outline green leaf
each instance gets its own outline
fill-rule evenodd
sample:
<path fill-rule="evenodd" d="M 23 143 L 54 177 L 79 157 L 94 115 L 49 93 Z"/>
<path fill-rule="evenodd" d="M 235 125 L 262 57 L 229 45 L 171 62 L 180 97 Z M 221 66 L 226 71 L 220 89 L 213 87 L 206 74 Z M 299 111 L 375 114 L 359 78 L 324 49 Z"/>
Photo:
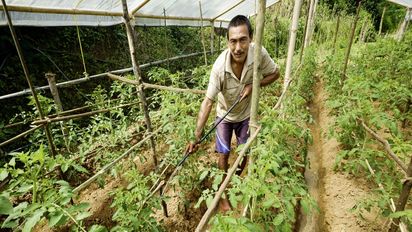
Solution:
<path fill-rule="evenodd" d="M 79 213 L 76 217 L 76 221 L 77 220 L 79 221 L 84 219 L 92 215 L 92 213 L 88 212 L 83 212 Z"/>
<path fill-rule="evenodd" d="M 389 217 L 393 218 L 397 218 L 401 217 L 406 216 L 410 218 L 412 217 L 412 209 L 407 209 L 407 210 L 395 212 L 390 214 Z"/>
<path fill-rule="evenodd" d="M 273 223 L 274 223 L 275 226 L 277 226 L 281 224 L 283 222 L 284 218 L 283 214 L 278 214 L 275 218 Z"/>
<path fill-rule="evenodd" d="M 8 172 L 6 169 L 1 169 L 0 174 L 0 181 L 2 181 L 6 179 L 9 173 Z"/>
<path fill-rule="evenodd" d="M 12 213 L 13 213 L 13 206 L 12 204 L 7 197 L 3 196 L 0 196 L 0 214 L 3 215 L 8 215 Z"/>
<path fill-rule="evenodd" d="M 48 225 L 51 227 L 56 226 L 61 220 L 62 222 L 62 219 L 64 215 L 65 214 L 61 211 L 56 211 L 50 214 L 49 215 L 49 220 L 48 218 L 49 222 Z"/>
<path fill-rule="evenodd" d="M 22 232 L 30 232 L 32 229 L 37 223 L 41 218 L 43 215 L 45 211 L 45 210 L 41 208 L 41 209 L 36 210 L 33 215 L 29 218 L 28 217 L 27 221 L 24 226 Z"/>
<path fill-rule="evenodd" d="M 94 225 L 90 228 L 89 232 L 108 232 L 107 228 L 101 225 Z"/>
<path fill-rule="evenodd" d="M 209 172 L 207 171 L 209 170 L 204 170 L 206 171 L 203 171 L 199 178 L 199 181 L 203 181 L 207 176 Z"/>

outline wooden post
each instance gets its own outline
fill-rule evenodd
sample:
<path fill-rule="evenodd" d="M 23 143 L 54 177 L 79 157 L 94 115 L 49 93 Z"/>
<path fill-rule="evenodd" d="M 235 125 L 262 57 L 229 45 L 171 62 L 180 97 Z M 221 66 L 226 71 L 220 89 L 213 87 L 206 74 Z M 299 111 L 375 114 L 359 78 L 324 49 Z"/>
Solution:
<path fill-rule="evenodd" d="M 218 39 L 218 50 L 220 53 L 221 47 L 221 36 L 219 32 Z M 220 33 L 222 29 L 222 22 L 220 22 L 219 31 Z"/>
<path fill-rule="evenodd" d="M 295 0 L 293 12 L 292 22 L 290 32 L 288 50 L 286 62 L 285 75 L 283 90 L 284 92 L 286 88 L 286 87 L 290 81 L 291 77 L 292 67 L 292 61 L 295 47 L 297 30 L 298 28 L 299 19 L 300 11 L 302 3 L 302 0 Z"/>
<path fill-rule="evenodd" d="M 379 30 L 378 35 L 381 35 L 383 23 L 384 17 L 386 10 L 386 5 L 383 9 L 382 16 L 381 15 Z"/>
<path fill-rule="evenodd" d="M 400 25 L 400 26 L 397 33 L 397 39 L 398 41 L 402 40 L 404 33 L 406 30 L 407 25 L 408 21 L 408 19 L 410 16 L 410 11 L 412 11 L 412 8 L 410 9 L 407 8 L 404 20 L 402 22 Z"/>
<path fill-rule="evenodd" d="M 353 41 L 356 27 L 359 17 L 360 10 L 361 6 L 362 0 L 359 0 L 357 9 L 355 18 L 353 24 L 348 46 L 345 57 L 344 63 L 344 67 L 342 73 L 342 86 L 344 82 L 344 81 L 346 78 L 346 72 L 349 59 L 349 57 Z"/>
<path fill-rule="evenodd" d="M 56 75 L 52 73 L 46 73 L 45 76 L 49 84 L 50 90 L 54 100 L 56 106 L 57 112 L 57 116 L 60 116 L 60 113 L 64 111 L 62 105 L 59 95 L 59 93 L 56 84 Z M 70 146 L 68 136 L 69 133 L 68 130 L 63 121 L 60 122 L 60 123 L 64 140 L 65 142 L 66 147 L 70 152 Z"/>
<path fill-rule="evenodd" d="M 211 36 L 210 40 L 211 38 L 210 42 L 211 50 L 210 49 L 212 56 L 214 53 L 214 21 L 211 21 L 211 35 L 209 36 Z"/>
<path fill-rule="evenodd" d="M 208 65 L 207 58 L 205 43 L 204 39 L 203 30 L 203 15 L 202 10 L 201 1 L 199 0 L 199 6 L 201 22 L 201 29 L 200 27 L 201 33 L 201 41 L 203 48 L 205 63 L 206 67 Z"/>
<path fill-rule="evenodd" d="M 303 54 L 305 46 L 304 47 L 305 39 L 307 34 L 309 18 L 310 6 L 310 4 L 308 4 L 306 14 L 306 18 L 304 32 L 302 40 L 300 56 L 299 61 L 300 64 L 302 62 Z"/>
<path fill-rule="evenodd" d="M 313 29 L 315 20 L 316 7 L 318 2 L 318 0 L 311 0 L 310 2 L 308 18 L 308 24 L 307 31 L 305 35 L 305 39 L 304 46 L 305 48 L 310 45 L 311 39 L 313 33 Z"/>
<path fill-rule="evenodd" d="M 412 156 L 406 173 L 407 180 L 403 182 L 401 193 L 399 198 L 396 204 L 396 212 L 401 211 L 403 211 L 408 200 L 409 196 L 412 186 L 412 179 L 411 181 L 412 173 Z M 395 218 L 391 224 L 391 226 L 389 230 L 391 232 L 396 232 L 400 221 L 400 218 Z"/>
<path fill-rule="evenodd" d="M 36 91 L 33 86 L 32 82 L 30 78 L 28 68 L 25 61 L 24 56 L 22 51 L 16 34 L 13 25 L 6 5 L 5 0 L 1 0 L 2 2 L 5 13 L 10 31 L 19 56 L 22 67 L 27 81 L 33 97 L 35 101 L 35 104 L 38 111 L 41 119 L 45 118 L 44 117 L 43 111 L 37 97 Z M 46 135 L 52 156 L 55 156 L 56 153 L 52 137 L 47 123 L 44 126 Z"/>
<path fill-rule="evenodd" d="M 335 52 L 336 46 L 336 42 L 339 30 L 340 20 L 340 13 L 338 13 L 337 18 L 336 28 L 335 30 L 332 49 L 332 54 L 336 53 Z"/>
<path fill-rule="evenodd" d="M 127 4 L 126 0 L 122 0 L 123 10 L 123 17 L 125 21 L 125 24 L 130 52 L 130 54 L 133 68 L 133 72 L 137 81 L 141 83 L 142 82 L 140 73 L 140 69 L 137 61 L 135 45 L 136 37 L 135 39 L 134 31 L 130 22 L 130 17 L 128 11 Z M 148 110 L 148 108 L 144 92 L 141 85 L 136 88 L 138 89 L 141 106 L 141 108 L 144 113 L 145 121 L 148 133 L 152 132 L 151 122 Z M 156 153 L 155 142 L 153 137 L 150 138 L 153 155 L 153 160 L 155 165 L 157 165 L 157 160 Z"/>

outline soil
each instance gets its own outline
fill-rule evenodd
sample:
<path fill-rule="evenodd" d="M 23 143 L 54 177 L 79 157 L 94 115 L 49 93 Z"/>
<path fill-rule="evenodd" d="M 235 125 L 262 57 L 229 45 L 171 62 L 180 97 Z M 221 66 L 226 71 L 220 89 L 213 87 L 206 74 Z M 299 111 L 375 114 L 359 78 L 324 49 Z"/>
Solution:
<path fill-rule="evenodd" d="M 334 138 L 329 138 L 328 135 L 329 128 L 334 119 L 329 113 L 328 108 L 324 105 L 328 96 L 324 90 L 322 81 L 318 79 L 317 83 L 314 90 L 315 94 L 314 100 L 309 106 L 314 122 L 308 125 L 311 131 L 313 138 L 313 144 L 309 147 L 308 158 L 308 165 L 305 172 L 305 177 L 311 196 L 315 199 L 319 207 L 319 212 L 313 212 L 308 215 L 302 214 L 299 226 L 299 231 L 309 232 L 316 231 L 353 231 L 357 232 L 370 231 L 380 231 L 384 228 L 384 223 L 376 209 L 370 212 L 362 211 L 359 214 L 353 211 L 357 204 L 364 199 L 373 197 L 372 190 L 366 180 L 358 178 L 342 173 L 334 171 L 335 160 L 340 148 L 338 141 Z"/>

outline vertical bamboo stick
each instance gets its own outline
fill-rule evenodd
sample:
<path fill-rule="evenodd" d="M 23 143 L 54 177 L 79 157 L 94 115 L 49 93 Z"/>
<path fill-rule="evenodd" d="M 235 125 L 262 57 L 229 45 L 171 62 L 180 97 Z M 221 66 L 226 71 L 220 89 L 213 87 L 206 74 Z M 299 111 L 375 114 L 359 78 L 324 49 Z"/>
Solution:
<path fill-rule="evenodd" d="M 283 91 L 285 91 L 286 87 L 290 81 L 291 77 L 292 67 L 292 63 L 294 52 L 296 40 L 296 36 L 298 27 L 300 11 L 302 3 L 302 0 L 295 0 L 293 12 L 292 21 L 290 32 L 288 50 L 286 62 L 285 78 L 284 80 Z"/>
<path fill-rule="evenodd" d="M 37 96 L 36 91 L 33 86 L 29 73 L 28 68 L 25 61 L 23 53 L 21 48 L 15 31 L 12 22 L 6 5 L 5 0 L 1 0 L 2 2 L 5 13 L 10 31 L 21 63 L 24 73 L 33 97 L 34 98 L 36 107 L 39 113 L 41 119 L 44 119 L 44 114 L 38 99 Z M 49 128 L 48 124 L 44 125 L 46 135 L 52 156 L 55 156 L 56 153 L 52 137 Z"/>
<path fill-rule="evenodd" d="M 397 39 L 398 41 L 402 40 L 404 33 L 406 30 L 407 25 L 408 21 L 408 18 L 410 18 L 410 11 L 412 11 L 412 7 L 411 9 L 409 9 L 407 7 L 405 17 L 400 26 L 397 33 Z"/>
<path fill-rule="evenodd" d="M 386 5 L 383 9 L 382 15 L 380 21 L 379 30 L 378 35 L 381 35 L 383 23 L 384 18 L 386 10 Z"/>
<path fill-rule="evenodd" d="M 345 57 L 344 63 L 344 67 L 342 73 L 342 85 L 346 77 L 346 72 L 349 59 L 349 57 L 353 41 L 354 37 L 355 31 L 359 17 L 360 10 L 361 6 L 362 0 L 359 0 L 354 21 L 352 27 L 351 33 L 348 46 Z"/>
<path fill-rule="evenodd" d="M 122 0 L 123 10 L 123 19 L 124 17 L 128 41 L 133 70 L 136 80 L 141 84 L 136 88 L 138 88 L 139 96 L 142 110 L 144 114 L 146 126 L 147 126 L 147 130 L 150 134 L 152 131 L 151 122 L 148 110 L 147 103 L 141 82 L 142 83 L 140 72 L 140 69 L 137 61 L 135 45 L 136 37 L 135 39 L 134 31 L 131 25 L 130 21 L 130 17 L 128 11 L 127 4 L 126 0 Z M 150 138 L 153 155 L 153 160 L 155 165 L 157 165 L 157 159 L 156 155 L 155 142 L 153 137 Z"/>
<path fill-rule="evenodd" d="M 220 33 L 222 29 L 222 22 L 220 22 L 219 30 L 218 39 L 218 49 L 219 53 L 221 49 L 221 37 Z"/>
<path fill-rule="evenodd" d="M 201 33 L 201 41 L 203 48 L 205 63 L 205 65 L 208 65 L 207 58 L 207 54 L 205 44 L 203 30 L 203 17 L 201 1 L 199 0 L 199 6 L 201 22 L 201 29 L 200 27 Z"/>
<path fill-rule="evenodd" d="M 168 44 L 167 31 L 166 32 L 167 28 L 167 23 L 166 12 L 165 8 L 163 8 L 164 22 L 164 36 L 165 48 L 165 52 L 167 59 L 167 66 L 169 70 L 170 68 L 170 64 L 169 57 L 170 57 L 168 48 Z"/>
<path fill-rule="evenodd" d="M 214 36 L 215 38 L 214 33 L 214 21 L 211 21 L 211 33 L 210 37 L 211 36 L 210 40 L 211 52 L 212 56 L 214 53 Z"/>
<path fill-rule="evenodd" d="M 300 54 L 299 63 L 301 63 L 302 62 L 303 54 L 305 46 L 304 47 L 305 39 L 307 34 L 309 18 L 310 6 L 310 4 L 308 4 L 306 14 L 306 18 L 304 32 L 302 40 L 303 40 L 301 46 L 301 50 Z"/>
<path fill-rule="evenodd" d="M 338 13 L 337 18 L 336 28 L 335 30 L 332 49 L 332 54 L 336 53 L 335 52 L 336 46 L 336 42 L 339 30 L 340 22 L 340 13 Z"/>
<path fill-rule="evenodd" d="M 63 110 L 62 104 L 60 99 L 58 90 L 56 84 L 56 75 L 52 73 L 46 73 L 45 76 L 49 84 L 50 90 L 56 106 L 57 110 L 57 115 L 60 116 L 60 113 L 64 111 Z M 63 137 L 65 142 L 66 148 L 67 148 L 69 152 L 70 150 L 68 135 L 68 130 L 63 121 L 59 123 L 61 124 L 60 125 L 62 130 Z"/>
<path fill-rule="evenodd" d="M 408 179 L 403 183 L 401 192 L 398 200 L 396 204 L 396 212 L 401 211 L 403 211 L 408 200 L 409 196 L 412 186 L 412 181 L 410 178 L 412 177 L 412 159 L 411 157 L 410 162 L 407 171 L 406 176 Z M 391 226 L 389 230 L 391 232 L 396 232 L 400 221 L 400 218 L 395 218 L 391 224 Z"/>

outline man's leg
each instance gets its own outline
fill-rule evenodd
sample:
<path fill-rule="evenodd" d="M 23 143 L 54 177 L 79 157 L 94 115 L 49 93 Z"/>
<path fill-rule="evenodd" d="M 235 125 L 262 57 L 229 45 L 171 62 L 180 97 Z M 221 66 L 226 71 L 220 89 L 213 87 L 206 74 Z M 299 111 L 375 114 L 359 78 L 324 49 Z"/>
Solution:
<path fill-rule="evenodd" d="M 249 137 L 249 118 L 245 120 L 235 124 L 233 130 L 234 128 L 236 136 L 237 140 L 237 143 L 238 145 L 246 143 Z M 241 163 L 240 163 L 236 172 L 237 173 L 235 174 L 240 176 L 245 167 L 247 163 L 247 156 L 244 156 L 244 157 Z"/>
<path fill-rule="evenodd" d="M 218 164 L 219 169 L 223 170 L 225 173 L 222 179 L 222 184 L 224 180 L 225 179 L 228 168 L 228 162 L 230 150 L 231 136 L 232 138 L 233 131 L 232 124 L 228 122 L 223 121 L 217 126 L 216 131 L 216 151 L 219 153 Z M 220 211 L 224 212 L 230 210 L 231 208 L 229 202 L 227 198 L 221 198 L 219 204 Z M 215 121 L 218 121 L 218 117 L 217 120 Z"/>

